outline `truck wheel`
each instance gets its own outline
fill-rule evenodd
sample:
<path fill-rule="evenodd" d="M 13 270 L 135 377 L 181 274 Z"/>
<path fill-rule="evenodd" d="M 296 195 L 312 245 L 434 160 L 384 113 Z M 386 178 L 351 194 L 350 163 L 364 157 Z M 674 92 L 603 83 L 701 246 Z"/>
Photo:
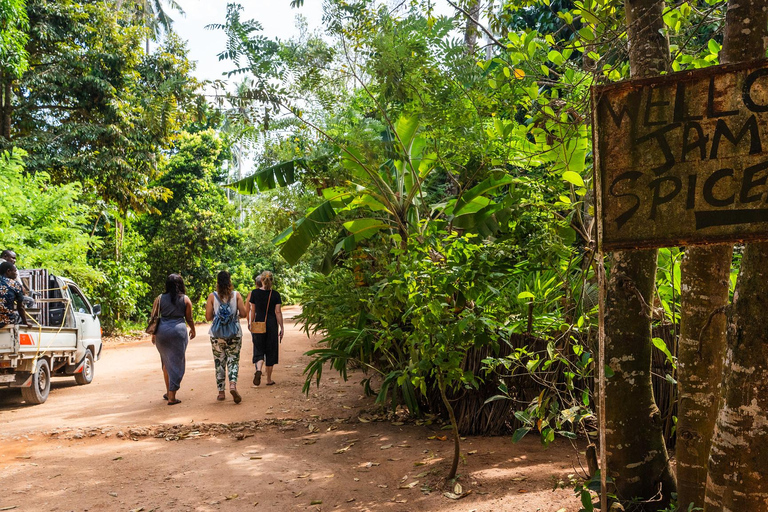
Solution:
<path fill-rule="evenodd" d="M 46 359 L 39 359 L 35 370 L 32 376 L 32 383 L 30 387 L 25 388 L 21 388 L 23 399 L 29 404 L 41 404 L 45 402 L 48 397 L 50 391 L 51 375 L 49 363 Z"/>
<path fill-rule="evenodd" d="M 88 348 L 85 353 L 82 371 L 79 373 L 75 374 L 75 379 L 77 384 L 82 385 L 90 384 L 93 380 L 94 376 L 94 360 L 92 352 Z"/>

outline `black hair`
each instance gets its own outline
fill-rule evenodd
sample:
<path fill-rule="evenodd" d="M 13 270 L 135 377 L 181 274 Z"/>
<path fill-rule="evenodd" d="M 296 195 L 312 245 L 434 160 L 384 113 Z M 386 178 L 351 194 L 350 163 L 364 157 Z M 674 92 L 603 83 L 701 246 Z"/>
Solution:
<path fill-rule="evenodd" d="M 223 270 L 218 273 L 217 278 L 217 290 L 220 300 L 224 300 L 224 298 L 231 299 L 233 289 L 231 281 L 231 277 L 229 272 Z"/>
<path fill-rule="evenodd" d="M 0 276 L 6 277 L 5 276 L 9 270 L 13 270 L 17 270 L 16 269 L 15 265 L 7 261 L 6 261 L 1 264 L 0 265 Z"/>
<path fill-rule="evenodd" d="M 7 250 L 3 250 L 1 254 L 0 252 L 0 258 L 7 259 L 7 257 L 12 255 L 14 256 L 16 255 L 14 251 L 9 249 L 5 249 Z"/>
<path fill-rule="evenodd" d="M 185 293 L 185 288 L 184 284 L 183 279 L 179 274 L 170 274 L 166 280 L 165 289 L 165 293 L 170 295 L 171 302 L 175 304 L 177 297 Z"/>

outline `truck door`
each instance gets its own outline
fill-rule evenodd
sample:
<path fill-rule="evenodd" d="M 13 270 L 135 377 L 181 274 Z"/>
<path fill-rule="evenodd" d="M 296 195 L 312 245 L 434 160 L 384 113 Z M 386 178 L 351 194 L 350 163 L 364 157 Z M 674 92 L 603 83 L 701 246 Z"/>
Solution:
<path fill-rule="evenodd" d="M 94 315 L 90 305 L 85 297 L 76 286 L 69 283 L 67 288 L 72 302 L 73 313 L 81 342 L 82 348 L 92 344 L 97 352 L 93 355 L 97 357 L 101 342 L 101 332 L 100 323 L 98 317 Z"/>

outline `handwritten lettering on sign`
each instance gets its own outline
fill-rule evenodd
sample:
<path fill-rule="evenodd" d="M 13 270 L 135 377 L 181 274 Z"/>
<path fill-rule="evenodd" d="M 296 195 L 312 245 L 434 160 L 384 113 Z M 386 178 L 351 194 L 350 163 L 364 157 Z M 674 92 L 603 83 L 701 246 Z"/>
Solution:
<path fill-rule="evenodd" d="M 598 237 L 603 249 L 608 250 L 768 239 L 768 60 L 746 65 L 728 65 L 597 87 L 592 90 Z"/>

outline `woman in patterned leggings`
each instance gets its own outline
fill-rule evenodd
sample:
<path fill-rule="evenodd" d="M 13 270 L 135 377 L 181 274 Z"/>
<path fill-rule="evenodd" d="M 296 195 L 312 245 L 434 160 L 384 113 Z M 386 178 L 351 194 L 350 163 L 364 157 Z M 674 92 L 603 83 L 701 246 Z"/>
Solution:
<path fill-rule="evenodd" d="M 237 389 L 237 383 L 239 368 L 239 362 L 242 338 L 242 331 L 237 320 L 237 332 L 234 337 L 226 339 L 211 337 L 211 342 L 215 368 L 218 392 L 217 401 L 225 401 L 225 389 L 227 377 L 230 383 L 230 392 L 236 404 L 241 402 L 242 398 Z M 242 297 L 238 292 L 233 290 L 230 274 L 226 271 L 220 271 L 217 277 L 217 293 L 211 293 L 208 297 L 206 304 L 206 320 L 210 322 L 218 314 L 221 304 L 228 304 L 231 312 L 243 319 L 248 314 Z"/>

